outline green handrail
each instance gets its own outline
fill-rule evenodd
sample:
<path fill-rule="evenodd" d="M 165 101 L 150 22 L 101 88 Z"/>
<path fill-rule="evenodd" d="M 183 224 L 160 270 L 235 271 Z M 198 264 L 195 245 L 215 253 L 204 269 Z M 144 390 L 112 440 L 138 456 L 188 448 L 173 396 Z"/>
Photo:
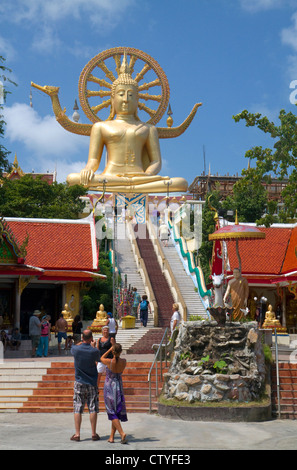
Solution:
<path fill-rule="evenodd" d="M 173 237 L 176 243 L 178 243 L 182 257 L 187 261 L 187 265 L 190 273 L 195 275 L 198 287 L 199 293 L 202 298 L 207 297 L 205 296 L 211 297 L 212 293 L 206 287 L 203 273 L 200 267 L 196 265 L 194 258 L 193 253 L 188 250 L 186 240 L 177 233 L 176 228 L 168 219 L 168 225 L 170 229 L 173 233 Z"/>

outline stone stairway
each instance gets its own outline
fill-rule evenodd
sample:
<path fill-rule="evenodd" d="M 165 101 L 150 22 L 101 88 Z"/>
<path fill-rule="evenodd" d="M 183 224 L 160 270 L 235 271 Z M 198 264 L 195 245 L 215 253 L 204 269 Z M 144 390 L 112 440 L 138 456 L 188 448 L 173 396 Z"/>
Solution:
<path fill-rule="evenodd" d="M 169 326 L 172 313 L 172 306 L 174 302 L 174 299 L 167 281 L 161 269 L 151 241 L 149 237 L 148 230 L 146 229 L 146 238 L 136 238 L 140 254 L 144 261 L 147 270 L 158 307 L 158 326 L 164 328 Z"/>
<path fill-rule="evenodd" d="M 5 359 L 14 358 L 22 358 L 31 357 L 32 349 L 32 344 L 31 340 L 22 340 L 20 346 L 18 350 L 13 350 L 9 347 L 7 347 L 6 352 L 5 350 L 4 357 Z"/>
<path fill-rule="evenodd" d="M 297 364 L 286 362 L 279 362 L 279 377 L 280 399 L 280 419 L 297 419 Z M 278 407 L 277 384 L 276 366 L 272 366 L 271 383 L 271 394 L 272 412 L 273 416 L 278 417 Z"/>
<path fill-rule="evenodd" d="M 138 292 L 141 296 L 145 294 L 145 287 L 137 266 L 131 244 L 131 242 L 127 235 L 117 240 L 116 247 L 116 251 L 117 265 L 122 277 L 123 281 L 126 275 L 127 278 L 127 285 L 133 287 L 137 288 Z M 153 327 L 154 322 L 152 316 L 148 320 L 148 327 Z M 136 326 L 140 325 L 140 321 L 136 322 Z"/>
<path fill-rule="evenodd" d="M 28 361 L 20 362 L 10 361 L 0 364 L 0 412 L 41 413 L 73 412 L 73 400 L 74 366 L 73 361 L 68 360 L 59 362 L 41 361 Z M 149 392 L 148 375 L 152 362 L 138 361 L 129 361 L 123 374 L 123 384 L 127 410 L 128 413 L 149 411 Z M 151 411 L 157 411 L 156 385 L 152 379 L 152 394 Z M 103 393 L 103 377 L 99 389 L 99 398 L 100 412 L 105 412 Z M 163 386 L 159 375 L 158 388 L 158 394 Z M 164 367 L 163 372 L 167 370 Z"/>
<path fill-rule="evenodd" d="M 174 241 L 170 241 L 167 247 L 163 247 L 163 252 L 175 276 L 176 281 L 182 293 L 185 303 L 187 307 L 187 318 L 189 319 L 190 316 L 199 316 L 205 318 L 209 318 L 199 295 L 195 290 L 195 287 L 190 276 L 187 273 L 183 264 L 175 247 Z"/>
<path fill-rule="evenodd" d="M 147 230 L 146 231 L 146 237 L 137 238 L 137 243 L 140 254 L 145 264 L 158 307 L 158 327 L 153 328 L 149 328 L 145 335 L 126 352 L 129 354 L 143 354 L 152 353 L 152 344 L 160 344 L 166 327 L 170 327 L 170 321 L 172 314 L 172 304 L 174 303 L 174 299 L 167 281 L 161 269 Z M 150 325 L 148 322 L 148 328 Z"/>

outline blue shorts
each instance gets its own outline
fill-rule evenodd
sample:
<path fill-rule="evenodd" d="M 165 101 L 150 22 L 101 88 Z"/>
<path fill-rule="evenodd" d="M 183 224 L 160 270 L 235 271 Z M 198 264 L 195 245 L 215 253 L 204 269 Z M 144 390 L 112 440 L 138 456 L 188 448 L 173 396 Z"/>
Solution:
<path fill-rule="evenodd" d="M 58 332 L 58 343 L 61 343 L 62 342 L 62 338 L 64 338 L 66 341 L 67 337 L 67 333 L 65 332 Z"/>

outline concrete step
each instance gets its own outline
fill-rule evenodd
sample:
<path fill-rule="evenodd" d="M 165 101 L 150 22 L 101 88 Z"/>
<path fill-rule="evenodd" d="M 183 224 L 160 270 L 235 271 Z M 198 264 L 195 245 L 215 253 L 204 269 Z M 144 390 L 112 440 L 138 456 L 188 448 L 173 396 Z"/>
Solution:
<path fill-rule="evenodd" d="M 40 361 L 28 362 L 13 362 L 0 364 L 0 412 L 34 412 L 39 413 L 62 412 L 73 412 L 74 362 L 46 362 Z M 151 361 L 128 361 L 127 366 L 122 376 L 127 412 L 149 412 L 149 398 L 148 375 L 151 365 Z M 102 379 L 99 390 L 100 411 L 105 411 L 103 393 L 104 378 Z M 152 409 L 156 411 L 157 405 L 154 380 L 151 385 L 152 393 Z M 159 373 L 158 384 L 158 390 L 161 391 L 162 383 Z"/>

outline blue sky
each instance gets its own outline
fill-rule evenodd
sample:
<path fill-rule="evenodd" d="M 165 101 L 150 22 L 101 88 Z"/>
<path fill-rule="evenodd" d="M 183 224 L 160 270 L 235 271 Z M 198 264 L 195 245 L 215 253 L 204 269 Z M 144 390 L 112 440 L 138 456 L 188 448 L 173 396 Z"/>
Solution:
<path fill-rule="evenodd" d="M 260 112 L 276 122 L 280 109 L 295 112 L 290 85 L 297 77 L 297 0 L 50 0 L 0 0 L 0 54 L 6 58 L 6 66 L 13 70 L 9 77 L 18 83 L 17 87 L 8 87 L 11 92 L 4 106 L 4 117 L 7 123 L 2 144 L 11 152 L 11 162 L 16 154 L 23 171 L 52 171 L 56 168 L 58 181 L 65 181 L 67 174 L 82 169 L 87 160 L 89 138 L 68 133 L 56 122 L 49 97 L 32 88 L 33 107 L 30 107 L 30 82 L 60 87 L 60 101 L 68 116 L 72 117 L 74 100 L 78 98 L 78 79 L 85 65 L 97 54 L 112 47 L 125 46 L 140 49 L 154 58 L 164 70 L 170 84 L 170 102 L 173 113 L 174 125 L 179 125 L 190 112 L 195 102 L 203 103 L 191 125 L 183 135 L 175 139 L 160 139 L 163 162 L 162 175 L 185 177 L 189 183 L 204 170 L 203 147 L 205 148 L 205 169 L 213 174 L 239 174 L 248 165 L 244 153 L 254 145 L 271 146 L 271 141 L 259 131 L 234 122 L 232 116 L 245 109 L 251 112 Z M 80 107 L 81 122 L 89 122 Z M 165 126 L 166 113 L 158 125 Z"/>

